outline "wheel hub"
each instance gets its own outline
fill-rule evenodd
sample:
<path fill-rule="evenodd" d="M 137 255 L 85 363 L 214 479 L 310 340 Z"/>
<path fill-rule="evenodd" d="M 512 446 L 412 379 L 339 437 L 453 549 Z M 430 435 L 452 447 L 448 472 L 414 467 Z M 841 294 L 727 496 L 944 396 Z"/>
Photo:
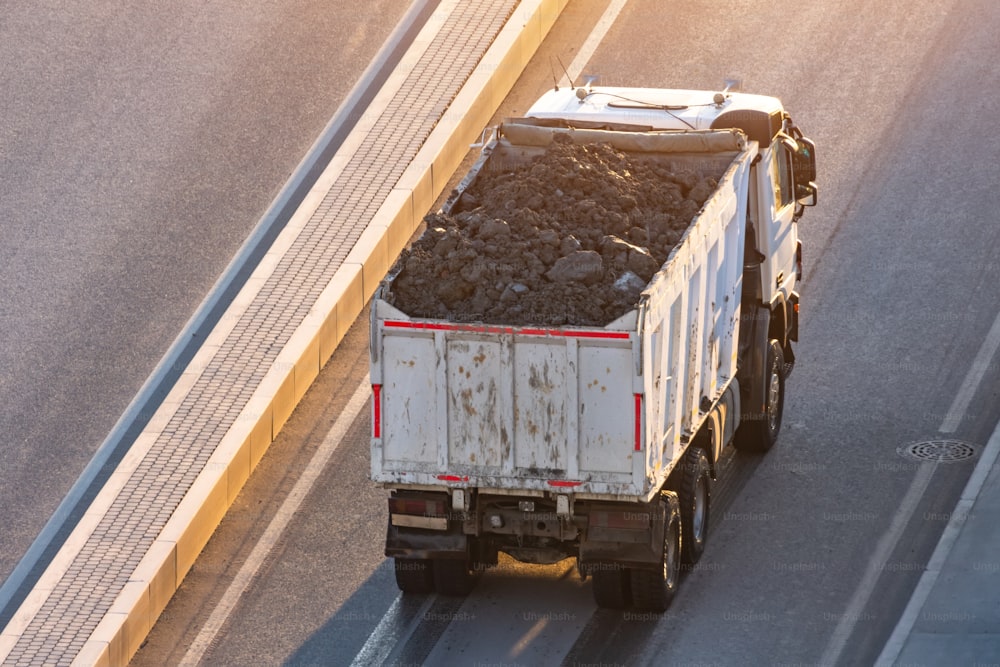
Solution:
<path fill-rule="evenodd" d="M 695 498 L 694 511 L 692 519 L 692 525 L 693 539 L 697 542 L 701 542 L 703 538 L 707 499 L 707 481 L 704 476 L 698 480 L 695 491 Z"/>
<path fill-rule="evenodd" d="M 778 421 L 778 417 L 777 413 L 780 399 L 780 376 L 776 373 L 772 373 L 770 379 L 767 410 L 769 427 L 773 432 L 777 427 Z"/>

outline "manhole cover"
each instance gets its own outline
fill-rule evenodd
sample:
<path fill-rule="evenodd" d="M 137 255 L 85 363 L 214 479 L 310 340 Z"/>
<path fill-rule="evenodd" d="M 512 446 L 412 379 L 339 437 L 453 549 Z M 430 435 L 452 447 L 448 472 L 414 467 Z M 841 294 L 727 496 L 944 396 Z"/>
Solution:
<path fill-rule="evenodd" d="M 956 462 L 971 459 L 977 455 L 978 451 L 976 446 L 965 442 L 953 440 L 932 440 L 909 444 L 897 449 L 898 453 L 904 457 L 920 461 L 944 463 Z"/>

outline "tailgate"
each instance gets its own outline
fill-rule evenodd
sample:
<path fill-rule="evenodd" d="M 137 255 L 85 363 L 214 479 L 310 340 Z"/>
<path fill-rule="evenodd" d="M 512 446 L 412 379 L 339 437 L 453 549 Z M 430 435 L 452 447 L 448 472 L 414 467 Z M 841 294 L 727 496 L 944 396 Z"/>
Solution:
<path fill-rule="evenodd" d="M 578 493 L 638 494 L 634 473 L 642 485 L 641 456 L 636 455 L 638 406 L 636 333 L 625 331 L 454 324 L 439 321 L 413 320 L 376 298 L 372 320 L 373 348 L 372 377 L 375 399 L 372 450 L 372 479 L 385 483 L 441 485 L 444 481 L 471 487 L 518 490 L 566 488 Z"/>

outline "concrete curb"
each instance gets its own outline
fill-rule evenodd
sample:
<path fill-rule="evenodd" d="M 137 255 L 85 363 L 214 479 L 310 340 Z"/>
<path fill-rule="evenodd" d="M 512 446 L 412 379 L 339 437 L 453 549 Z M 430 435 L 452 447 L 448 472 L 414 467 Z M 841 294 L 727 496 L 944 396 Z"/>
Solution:
<path fill-rule="evenodd" d="M 140 562 L 107 613 L 73 661 L 74 665 L 126 665 L 140 646 L 254 468 L 363 307 L 423 217 L 446 186 L 455 171 L 560 14 L 567 0 L 524 0 L 518 6 L 321 296 L 311 312 L 289 341 L 156 540 Z M 301 214 L 310 216 L 344 164 L 336 155 L 182 376 L 72 534 L 62 551 L 0 636 L 0 656 L 7 655 L 90 534 L 203 369 L 301 229 Z M 356 148 L 367 127 L 360 121 L 338 156 Z M 393 96 L 393 75 L 373 102 Z M 427 49 L 426 26 L 410 48 Z M 438 12 L 454 3 L 442 2 Z"/>

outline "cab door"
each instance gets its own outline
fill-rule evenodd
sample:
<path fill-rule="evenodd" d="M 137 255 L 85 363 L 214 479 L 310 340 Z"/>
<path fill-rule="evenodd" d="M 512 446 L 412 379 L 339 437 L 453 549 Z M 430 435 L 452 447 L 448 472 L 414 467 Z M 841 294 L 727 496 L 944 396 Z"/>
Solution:
<path fill-rule="evenodd" d="M 766 256 L 761 265 L 762 293 L 765 302 L 770 302 L 779 291 L 787 299 L 795 288 L 797 266 L 796 261 L 797 227 L 795 220 L 796 201 L 793 168 L 794 142 L 783 135 L 778 135 L 764 154 L 764 162 L 758 189 L 760 208 L 760 226 L 758 232 L 759 249 Z"/>

